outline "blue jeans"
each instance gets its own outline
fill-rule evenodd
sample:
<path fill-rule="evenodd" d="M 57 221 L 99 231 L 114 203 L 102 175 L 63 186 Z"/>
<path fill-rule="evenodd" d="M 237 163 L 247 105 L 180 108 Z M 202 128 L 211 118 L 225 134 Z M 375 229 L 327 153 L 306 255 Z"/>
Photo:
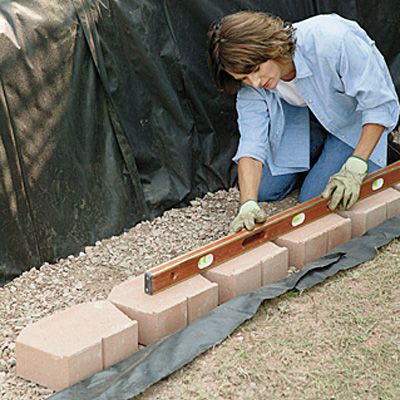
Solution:
<path fill-rule="evenodd" d="M 258 197 L 258 201 L 278 201 L 283 199 L 292 191 L 300 187 L 300 191 L 299 202 L 304 202 L 320 195 L 325 188 L 331 176 L 339 171 L 348 158 L 352 155 L 353 149 L 329 133 L 317 122 L 311 118 L 310 127 L 310 170 L 305 172 L 276 176 L 272 176 L 268 166 L 264 166 Z M 379 166 L 369 161 L 369 172 L 373 172 L 379 169 Z"/>

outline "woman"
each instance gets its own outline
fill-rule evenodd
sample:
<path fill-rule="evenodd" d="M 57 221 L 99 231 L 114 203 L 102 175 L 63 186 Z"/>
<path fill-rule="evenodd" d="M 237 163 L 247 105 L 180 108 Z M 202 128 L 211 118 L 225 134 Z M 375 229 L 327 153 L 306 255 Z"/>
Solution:
<path fill-rule="evenodd" d="M 330 199 L 329 208 L 349 209 L 357 200 L 362 182 L 366 175 L 386 165 L 387 134 L 394 128 L 398 120 L 399 104 L 392 80 L 384 60 L 374 43 L 358 25 L 337 15 L 321 15 L 293 24 L 284 22 L 279 18 L 264 13 L 240 12 L 224 17 L 210 29 L 208 43 L 208 62 L 214 80 L 219 89 L 237 95 L 237 106 L 240 141 L 234 160 L 237 164 L 241 203 L 239 214 L 231 225 L 231 232 L 236 232 L 245 227 L 251 231 L 256 223 L 265 221 L 266 215 L 258 206 L 257 201 L 278 201 L 296 188 L 301 187 L 299 201 L 303 202 L 319 195 Z"/>

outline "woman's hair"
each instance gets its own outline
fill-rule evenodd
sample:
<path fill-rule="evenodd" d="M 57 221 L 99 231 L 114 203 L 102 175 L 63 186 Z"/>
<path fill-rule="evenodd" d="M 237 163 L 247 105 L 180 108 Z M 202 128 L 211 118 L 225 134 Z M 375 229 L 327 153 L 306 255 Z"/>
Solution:
<path fill-rule="evenodd" d="M 260 64 L 272 59 L 282 63 L 290 62 L 294 53 L 296 40 L 293 34 L 295 30 L 291 23 L 285 22 L 281 19 L 266 13 L 243 11 L 223 17 L 219 22 L 213 24 L 208 33 L 208 64 L 213 78 L 218 88 L 232 94 L 238 92 L 242 86 L 242 82 L 233 78 L 227 71 L 239 74 L 249 74 Z"/>

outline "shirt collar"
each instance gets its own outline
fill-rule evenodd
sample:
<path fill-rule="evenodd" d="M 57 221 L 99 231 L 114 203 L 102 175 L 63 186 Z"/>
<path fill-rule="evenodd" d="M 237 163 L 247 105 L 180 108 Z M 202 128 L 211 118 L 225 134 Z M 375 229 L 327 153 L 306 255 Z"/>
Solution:
<path fill-rule="evenodd" d="M 296 70 L 296 78 L 302 79 L 313 75 L 312 71 L 309 68 L 299 48 L 297 47 L 296 47 L 294 55 L 293 60 Z"/>

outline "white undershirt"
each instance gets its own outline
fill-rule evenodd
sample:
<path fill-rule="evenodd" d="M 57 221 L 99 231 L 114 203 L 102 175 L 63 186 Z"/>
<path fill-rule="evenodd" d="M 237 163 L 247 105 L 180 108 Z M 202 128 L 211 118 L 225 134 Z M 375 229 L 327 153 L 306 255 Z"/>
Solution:
<path fill-rule="evenodd" d="M 279 97 L 283 99 L 288 103 L 293 106 L 306 107 L 306 103 L 295 85 L 294 80 L 288 81 L 279 80 L 278 84 L 276 87 Z"/>

